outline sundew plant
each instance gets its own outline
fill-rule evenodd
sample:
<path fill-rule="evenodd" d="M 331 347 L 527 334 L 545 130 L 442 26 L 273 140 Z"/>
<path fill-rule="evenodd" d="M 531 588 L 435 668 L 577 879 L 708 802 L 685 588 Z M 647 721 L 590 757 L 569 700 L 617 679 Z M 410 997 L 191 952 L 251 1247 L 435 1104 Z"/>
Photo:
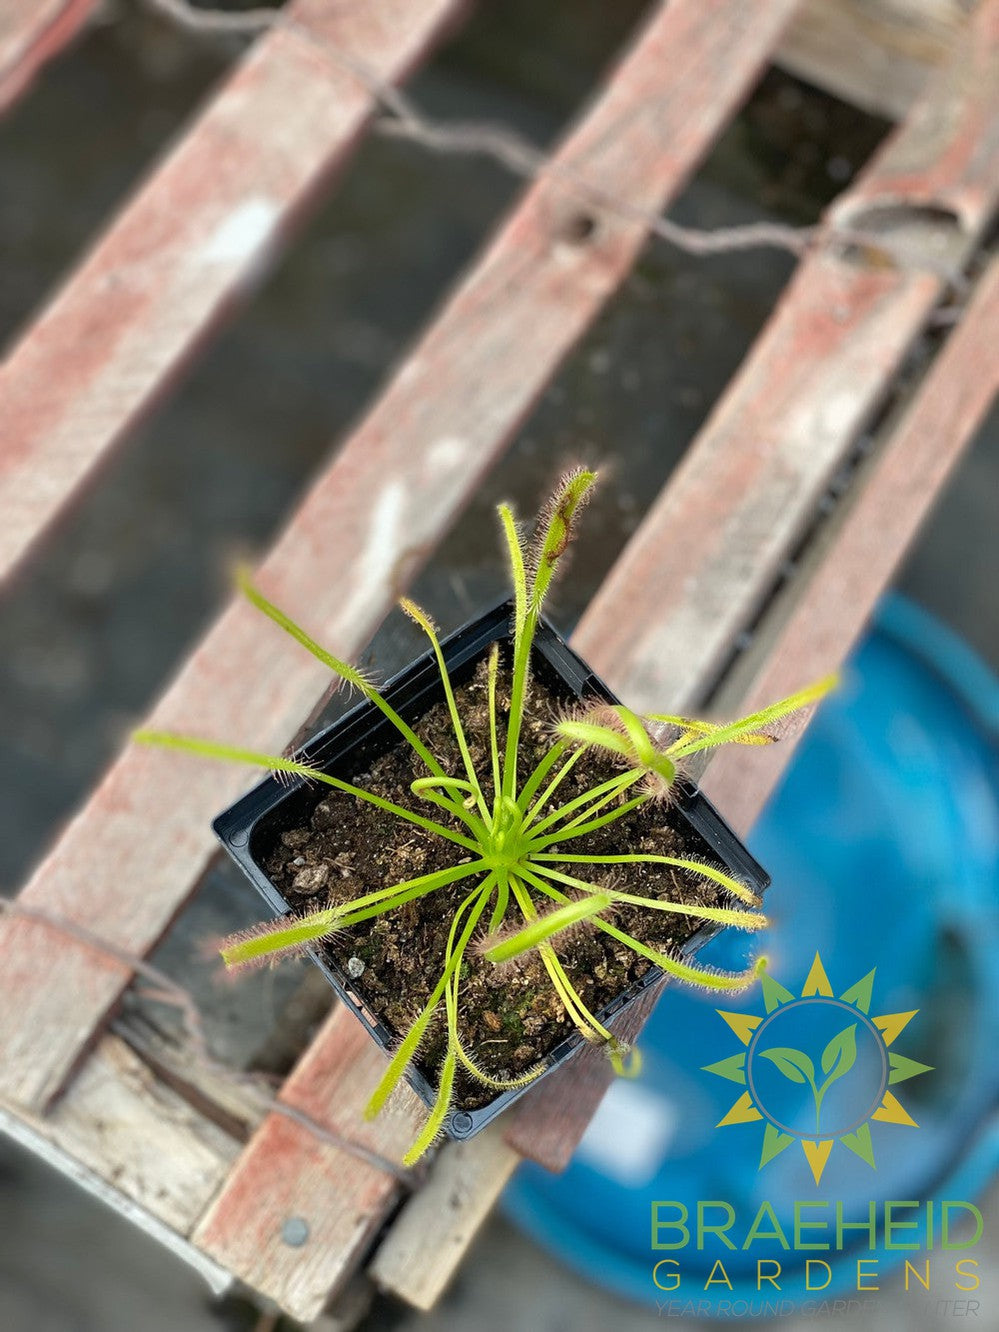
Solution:
<path fill-rule="evenodd" d="M 663 854 L 588 854 L 587 835 L 674 793 L 680 764 L 690 755 L 728 743 L 768 744 L 768 725 L 820 698 L 833 683 L 832 677 L 727 725 L 664 714 L 640 716 L 623 705 L 583 704 L 552 726 L 549 747 L 532 771 L 519 775 L 518 757 L 532 683 L 531 652 L 542 608 L 596 474 L 577 469 L 562 478 L 525 545 L 509 505 L 499 507 L 515 592 L 509 703 L 504 725 L 497 702 L 500 655 L 495 643 L 487 660 L 489 739 L 486 771 L 477 771 L 436 630 L 428 615 L 407 598 L 399 604 L 430 639 L 461 764 L 455 772 L 446 767 L 360 671 L 328 653 L 241 574 L 238 582 L 247 599 L 383 713 L 426 771 L 411 784 L 415 808 L 404 808 L 343 779 L 293 759 L 239 749 L 200 738 L 141 731 L 136 740 L 265 768 L 329 786 L 450 843 L 455 863 L 448 868 L 390 885 L 366 885 L 361 867 L 356 896 L 318 910 L 264 924 L 226 940 L 220 954 L 230 969 L 250 966 L 289 954 L 460 882 L 468 891 L 453 912 L 444 956 L 431 963 L 438 977 L 427 1001 L 402 1037 L 365 1113 L 376 1116 L 420 1049 L 431 1023 L 441 1014 L 447 1031 L 435 1102 L 404 1162 L 412 1165 L 435 1142 L 450 1107 L 458 1069 L 496 1093 L 526 1086 L 544 1070 L 543 1061 L 518 1077 L 496 1077 L 480 1066 L 460 1031 L 462 962 L 474 939 L 485 931 L 484 958 L 498 967 L 535 951 L 568 1017 L 586 1040 L 604 1048 L 617 1073 L 637 1073 L 638 1053 L 617 1039 L 585 1004 L 559 958 L 559 946 L 579 927 L 602 931 L 675 979 L 717 991 L 738 992 L 754 982 L 760 963 L 738 973 L 723 972 L 658 950 L 625 932 L 611 919 L 618 903 L 756 932 L 767 924 L 757 896 L 739 880 L 708 863 Z M 627 892 L 628 868 L 652 863 L 673 867 L 716 884 L 723 906 L 695 905 Z M 560 803 L 559 792 L 570 772 L 585 773 L 587 759 L 600 756 L 602 775 L 584 792 Z M 606 778 L 608 755 L 619 770 Z"/>

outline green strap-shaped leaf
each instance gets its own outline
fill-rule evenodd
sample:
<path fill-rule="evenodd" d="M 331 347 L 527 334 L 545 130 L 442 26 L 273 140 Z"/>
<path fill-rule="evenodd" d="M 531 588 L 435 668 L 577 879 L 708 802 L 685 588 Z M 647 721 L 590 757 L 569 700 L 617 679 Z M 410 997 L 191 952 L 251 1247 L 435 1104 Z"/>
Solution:
<path fill-rule="evenodd" d="M 492 963 L 506 962 L 542 944 L 570 926 L 591 918 L 611 906 L 611 899 L 609 895 L 596 893 L 590 897 L 583 898 L 569 905 L 538 917 L 522 930 L 488 949 L 484 954 L 485 958 Z"/>
<path fill-rule="evenodd" d="M 669 752 L 676 757 L 686 756 L 701 750 L 739 741 L 744 737 L 758 732 L 764 727 L 790 714 L 818 701 L 838 684 L 837 675 L 829 675 L 783 699 L 777 701 L 754 713 L 694 738 L 685 736 L 669 747 Z"/>

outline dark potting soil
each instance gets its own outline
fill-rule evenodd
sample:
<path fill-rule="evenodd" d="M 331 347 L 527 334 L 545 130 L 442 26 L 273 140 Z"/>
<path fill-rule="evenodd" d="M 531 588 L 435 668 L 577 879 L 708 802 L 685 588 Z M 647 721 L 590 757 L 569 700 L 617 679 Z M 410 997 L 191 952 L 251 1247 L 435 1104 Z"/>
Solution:
<path fill-rule="evenodd" d="M 461 847 L 346 794 L 319 788 L 308 821 L 283 832 L 264 858 L 264 867 L 295 911 L 316 910 L 474 858 Z M 475 885 L 467 879 L 344 931 L 322 946 L 375 1015 L 401 1037 L 414 1021 L 440 978 L 453 913 Z M 574 1030 L 536 952 L 500 967 L 484 960 L 472 940 L 461 967 L 460 1028 L 464 1047 L 488 1073 L 504 1079 L 527 1071 Z M 558 957 L 585 1004 L 595 1015 L 653 965 L 598 929 L 580 926 L 553 941 Z M 650 803 L 572 842 L 573 853 L 669 855 L 717 863 L 705 842 L 662 802 Z M 711 906 L 727 905 L 729 895 L 710 881 L 666 865 L 587 866 L 569 862 L 555 869 L 643 896 Z M 410 782 L 427 774 L 423 763 L 403 742 L 350 778 L 353 783 L 448 826 L 451 816 L 411 794 Z M 619 903 L 605 915 L 621 929 L 660 951 L 673 952 L 703 924 L 698 919 Z M 538 680 L 533 681 L 519 749 L 521 785 L 552 744 L 551 724 L 564 708 Z M 454 690 L 477 774 L 491 774 L 485 664 L 470 682 Z M 447 772 L 464 775 L 447 707 L 440 702 L 413 726 Z M 552 809 L 615 774 L 614 762 L 588 754 L 559 786 Z M 447 1046 L 442 1004 L 419 1053 L 419 1065 L 432 1084 Z M 489 1103 L 497 1094 L 458 1070 L 453 1104 L 468 1110 Z M 500 734 L 504 736 L 507 698 L 502 670 L 499 689 Z M 555 907 L 553 901 L 531 890 L 539 913 Z M 510 926 L 520 928 L 522 922 L 511 897 Z M 491 903 L 480 923 L 478 938 L 485 937 Z M 492 800 L 491 779 L 482 783 L 488 806 Z"/>

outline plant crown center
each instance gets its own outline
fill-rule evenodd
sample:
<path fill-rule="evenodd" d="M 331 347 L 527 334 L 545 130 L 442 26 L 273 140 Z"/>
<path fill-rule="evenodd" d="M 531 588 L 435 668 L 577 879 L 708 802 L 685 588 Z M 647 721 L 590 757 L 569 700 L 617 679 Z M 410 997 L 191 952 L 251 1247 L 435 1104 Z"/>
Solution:
<path fill-rule="evenodd" d="M 525 830 L 524 817 L 519 809 L 504 804 L 497 810 L 491 826 L 483 839 L 482 852 L 490 867 L 512 869 L 527 860 L 533 841 Z"/>

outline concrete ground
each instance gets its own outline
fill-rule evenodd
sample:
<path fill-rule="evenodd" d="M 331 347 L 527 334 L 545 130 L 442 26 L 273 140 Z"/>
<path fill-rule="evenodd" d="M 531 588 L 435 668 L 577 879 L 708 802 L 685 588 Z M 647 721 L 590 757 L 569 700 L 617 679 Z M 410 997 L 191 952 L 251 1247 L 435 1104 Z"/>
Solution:
<path fill-rule="evenodd" d="M 0 882 L 13 891 L 227 595 L 227 572 L 234 553 L 261 550 L 294 500 L 512 197 L 516 184 L 487 162 L 423 156 L 411 146 L 373 138 L 298 246 L 152 421 L 137 431 L 106 475 L 5 599 L 0 678 L 0 752 L 9 781 L 0 804 Z M 770 252 L 697 262 L 655 246 L 559 376 L 507 455 L 419 580 L 417 593 L 450 627 L 503 589 L 503 570 L 488 526 L 494 501 L 510 495 L 528 512 L 561 460 L 579 457 L 612 464 L 587 520 L 588 537 L 554 610 L 569 629 L 763 324 L 790 267 Z M 196 103 L 232 54 L 180 39 L 121 3 L 61 61 L 0 132 L 0 215 L 0 335 L 9 338 Z M 114 1215 L 8 1143 L 0 1140 L 0 1332 L 215 1332 L 266 1325 L 245 1301 L 210 1302 L 197 1276 Z M 526 0 L 483 11 L 416 84 L 417 97 L 439 115 L 503 119 L 545 143 L 581 97 L 638 5 L 587 6 L 588 24 L 570 22 L 570 0 L 535 18 Z M 770 77 L 682 200 L 677 215 L 702 226 L 772 215 L 808 222 L 885 129 L 780 77 Z M 652 1328 L 657 1314 L 624 1304 L 565 1271 L 499 1217 L 487 1227 L 448 1298 L 425 1319 L 380 1300 L 365 1327 L 437 1330 Z M 994 596 L 999 458 L 997 413 L 956 477 L 900 577 L 900 586 L 959 632 L 999 668 L 999 603 Z M 157 959 L 204 994 L 215 993 L 191 959 L 191 943 L 217 919 L 253 914 L 234 876 L 220 868 Z M 232 1059 L 249 1060 L 294 982 L 278 980 L 217 1004 L 210 1036 Z M 907 1312 L 887 1293 L 867 1327 L 932 1332 L 935 1314 Z M 373 649 L 383 670 L 409 654 L 406 629 L 392 621 Z M 996 1299 L 996 1247 L 991 1239 L 989 1283 Z"/>

